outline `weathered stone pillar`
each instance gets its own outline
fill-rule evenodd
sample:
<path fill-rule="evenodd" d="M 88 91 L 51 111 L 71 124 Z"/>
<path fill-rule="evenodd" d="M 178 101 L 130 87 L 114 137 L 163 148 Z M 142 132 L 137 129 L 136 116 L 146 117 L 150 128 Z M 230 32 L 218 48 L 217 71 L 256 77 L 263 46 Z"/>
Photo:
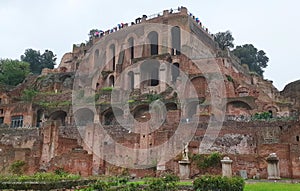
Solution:
<path fill-rule="evenodd" d="M 268 179 L 272 180 L 276 180 L 280 179 L 279 161 L 279 159 L 276 154 L 277 153 L 272 153 L 267 157 L 266 161 L 267 160 L 268 165 L 267 169 L 268 175 Z"/>
<path fill-rule="evenodd" d="M 180 173 L 179 175 L 180 179 L 184 180 L 185 179 L 189 179 L 190 175 L 190 163 L 191 163 L 190 161 L 182 160 L 180 161 L 179 162 L 179 173 Z"/>
<path fill-rule="evenodd" d="M 232 160 L 228 157 L 224 157 L 222 161 L 221 159 L 222 167 L 222 176 L 225 177 L 225 176 L 228 177 L 232 177 Z"/>

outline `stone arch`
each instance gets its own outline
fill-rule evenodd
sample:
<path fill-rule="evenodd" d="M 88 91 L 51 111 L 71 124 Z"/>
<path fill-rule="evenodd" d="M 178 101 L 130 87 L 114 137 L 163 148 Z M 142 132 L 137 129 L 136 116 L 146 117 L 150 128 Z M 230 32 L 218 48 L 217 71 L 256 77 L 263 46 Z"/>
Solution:
<path fill-rule="evenodd" d="M 94 113 L 91 109 L 87 108 L 82 108 L 78 109 L 74 114 L 74 117 L 76 125 L 79 126 L 85 126 L 90 123 L 93 123 L 94 121 Z"/>
<path fill-rule="evenodd" d="M 148 86 L 155 86 L 159 85 L 159 67 L 160 65 L 158 61 L 156 60 L 149 60 L 144 62 L 143 62 L 140 67 L 141 75 L 141 85 L 145 87 Z"/>
<path fill-rule="evenodd" d="M 36 127 L 41 127 L 43 121 L 45 117 L 44 112 L 44 110 L 42 109 L 38 109 L 36 115 L 37 116 L 36 119 Z"/>
<path fill-rule="evenodd" d="M 129 33 L 126 38 L 125 41 L 127 44 L 126 48 L 128 53 L 128 57 L 132 59 L 137 57 L 139 56 L 138 53 L 139 52 L 137 48 L 138 48 L 137 44 L 138 44 L 139 37 L 134 33 Z"/>
<path fill-rule="evenodd" d="M 159 50 L 158 41 L 158 33 L 156 31 L 152 31 L 148 33 L 147 37 L 149 41 L 150 45 L 150 53 L 151 57 L 153 55 L 158 55 L 158 51 L 159 53 L 158 48 Z"/>
<path fill-rule="evenodd" d="M 244 97 L 249 96 L 249 91 L 250 93 L 249 88 L 242 86 L 241 86 L 237 88 L 236 91 L 238 96 L 240 97 Z"/>
<path fill-rule="evenodd" d="M 61 122 L 62 126 L 65 126 L 66 124 L 66 120 L 67 112 L 66 112 L 62 110 L 60 110 L 52 112 L 49 116 L 49 120 L 57 120 Z"/>
<path fill-rule="evenodd" d="M 279 108 L 275 105 L 269 104 L 264 106 L 264 111 L 266 111 L 270 113 L 271 115 L 271 117 L 276 117 L 277 116 L 277 112 L 279 112 Z"/>
<path fill-rule="evenodd" d="M 172 110 L 178 110 L 178 105 L 177 104 L 173 102 L 170 102 L 165 104 L 167 111 Z"/>
<path fill-rule="evenodd" d="M 117 122 L 117 118 L 122 120 L 123 119 L 123 115 L 124 113 L 122 109 L 118 108 L 110 108 L 108 109 L 102 113 L 102 124 L 105 125 L 119 125 L 118 120 Z"/>
<path fill-rule="evenodd" d="M 114 75 L 110 75 L 108 78 L 108 86 L 110 87 L 114 87 L 115 83 L 115 79 Z"/>
<path fill-rule="evenodd" d="M 115 68 L 116 70 L 117 58 L 117 54 L 119 49 L 118 44 L 119 43 L 115 40 L 110 40 L 107 44 L 105 55 L 106 55 L 106 60 L 107 58 L 106 63 L 107 63 L 109 67 L 108 69 L 112 71 L 114 71 Z"/>
<path fill-rule="evenodd" d="M 206 93 L 208 86 L 206 78 L 203 76 L 198 76 L 191 79 L 192 84 L 194 87 L 198 97 L 201 98 L 206 97 Z"/>
<path fill-rule="evenodd" d="M 181 49 L 181 32 L 180 27 L 176 26 L 175 26 L 171 28 L 171 32 L 172 44 L 172 55 L 180 55 Z"/>
<path fill-rule="evenodd" d="M 178 78 L 180 73 L 180 69 L 178 68 L 180 68 L 180 64 L 177 62 L 175 63 L 173 63 L 171 71 L 172 81 L 174 83 L 175 83 L 177 78 Z"/>
<path fill-rule="evenodd" d="M 138 105 L 140 106 L 136 106 L 131 112 L 135 120 L 139 121 L 140 122 L 145 122 L 151 119 L 151 115 L 149 109 L 149 105 Z"/>
<path fill-rule="evenodd" d="M 247 103 L 243 101 L 239 100 L 234 100 L 236 101 L 231 101 L 227 103 L 227 105 L 226 110 L 229 115 L 242 116 L 246 116 L 250 115 L 250 110 L 252 110 L 251 106 Z"/>

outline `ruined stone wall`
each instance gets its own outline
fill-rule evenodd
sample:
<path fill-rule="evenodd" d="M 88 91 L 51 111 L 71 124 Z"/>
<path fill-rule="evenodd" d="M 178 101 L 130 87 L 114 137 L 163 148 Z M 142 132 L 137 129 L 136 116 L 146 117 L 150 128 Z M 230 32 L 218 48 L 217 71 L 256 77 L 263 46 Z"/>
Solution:
<path fill-rule="evenodd" d="M 40 134 L 40 129 L 4 129 L 0 128 L 0 162 L 1 166 L 0 169 L 0 173 L 7 174 L 10 166 L 14 161 L 21 160 L 26 162 L 27 168 L 26 173 L 30 174 L 36 172 L 39 167 L 39 160 L 41 156 L 42 144 L 42 140 Z"/>

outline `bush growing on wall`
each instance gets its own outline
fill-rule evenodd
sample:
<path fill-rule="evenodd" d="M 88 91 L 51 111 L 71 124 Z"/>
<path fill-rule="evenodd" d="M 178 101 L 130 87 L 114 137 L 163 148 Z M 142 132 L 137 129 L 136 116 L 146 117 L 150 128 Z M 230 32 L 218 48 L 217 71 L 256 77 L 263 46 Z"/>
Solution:
<path fill-rule="evenodd" d="M 9 170 L 9 172 L 15 175 L 22 175 L 24 173 L 26 166 L 26 162 L 21 160 L 16 160 L 18 161 L 13 162 L 10 167 Z"/>

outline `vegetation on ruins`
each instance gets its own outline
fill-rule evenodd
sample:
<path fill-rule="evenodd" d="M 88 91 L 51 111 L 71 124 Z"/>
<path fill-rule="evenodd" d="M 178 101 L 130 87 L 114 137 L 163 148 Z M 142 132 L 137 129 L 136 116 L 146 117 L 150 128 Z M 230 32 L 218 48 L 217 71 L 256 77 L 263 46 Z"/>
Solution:
<path fill-rule="evenodd" d="M 31 89 L 25 89 L 22 93 L 22 100 L 25 101 L 29 102 L 33 101 L 33 99 L 38 93 L 39 92 L 34 89 L 30 88 Z"/>
<path fill-rule="evenodd" d="M 243 44 L 245 45 L 236 46 L 231 52 L 241 60 L 241 65 L 246 64 L 251 72 L 254 72 L 261 76 L 263 76 L 264 71 L 263 69 L 267 67 L 267 62 L 268 64 L 269 59 L 266 55 L 266 54 L 263 50 L 259 50 L 251 44 Z M 233 43 L 234 39 L 230 31 L 225 31 L 227 32 L 220 32 L 216 34 L 215 35 L 215 40 L 218 44 L 221 49 L 224 50 L 227 48 L 234 48 L 234 44 Z"/>
<path fill-rule="evenodd" d="M 57 59 L 55 54 L 50 50 L 45 50 L 45 51 L 42 55 L 39 51 L 31 49 L 26 49 L 24 55 L 21 55 L 21 59 L 22 61 L 30 63 L 30 71 L 34 74 L 41 74 L 42 69 L 45 68 L 53 69 L 56 63 L 55 64 L 56 59 Z"/>
<path fill-rule="evenodd" d="M 269 59 L 266 55 L 266 54 L 263 50 L 259 50 L 256 48 L 251 44 L 244 44 L 246 45 L 238 46 L 233 50 L 233 54 L 238 57 L 241 61 L 242 64 L 247 64 L 247 67 L 248 65 L 250 71 L 253 71 L 257 73 L 258 75 L 263 76 L 263 75 L 264 70 L 262 69 L 267 67 L 267 63 L 269 60 Z"/>
<path fill-rule="evenodd" d="M 220 32 L 215 34 L 215 39 L 219 46 L 222 50 L 225 50 L 226 47 L 231 48 L 235 47 L 233 43 L 234 39 L 231 32 L 228 30 L 225 32 Z"/>
<path fill-rule="evenodd" d="M 206 171 L 211 168 L 215 168 L 220 169 L 221 167 L 221 162 L 222 156 L 221 154 L 217 152 L 214 152 L 209 155 L 199 154 L 194 154 L 190 157 L 193 163 L 195 163 L 198 168 L 204 171 Z"/>
<path fill-rule="evenodd" d="M 17 60 L 7 59 L 1 59 L 0 62 L 0 84 L 10 86 L 15 86 L 22 82 L 28 75 L 30 72 L 29 67 L 29 63 Z"/>

